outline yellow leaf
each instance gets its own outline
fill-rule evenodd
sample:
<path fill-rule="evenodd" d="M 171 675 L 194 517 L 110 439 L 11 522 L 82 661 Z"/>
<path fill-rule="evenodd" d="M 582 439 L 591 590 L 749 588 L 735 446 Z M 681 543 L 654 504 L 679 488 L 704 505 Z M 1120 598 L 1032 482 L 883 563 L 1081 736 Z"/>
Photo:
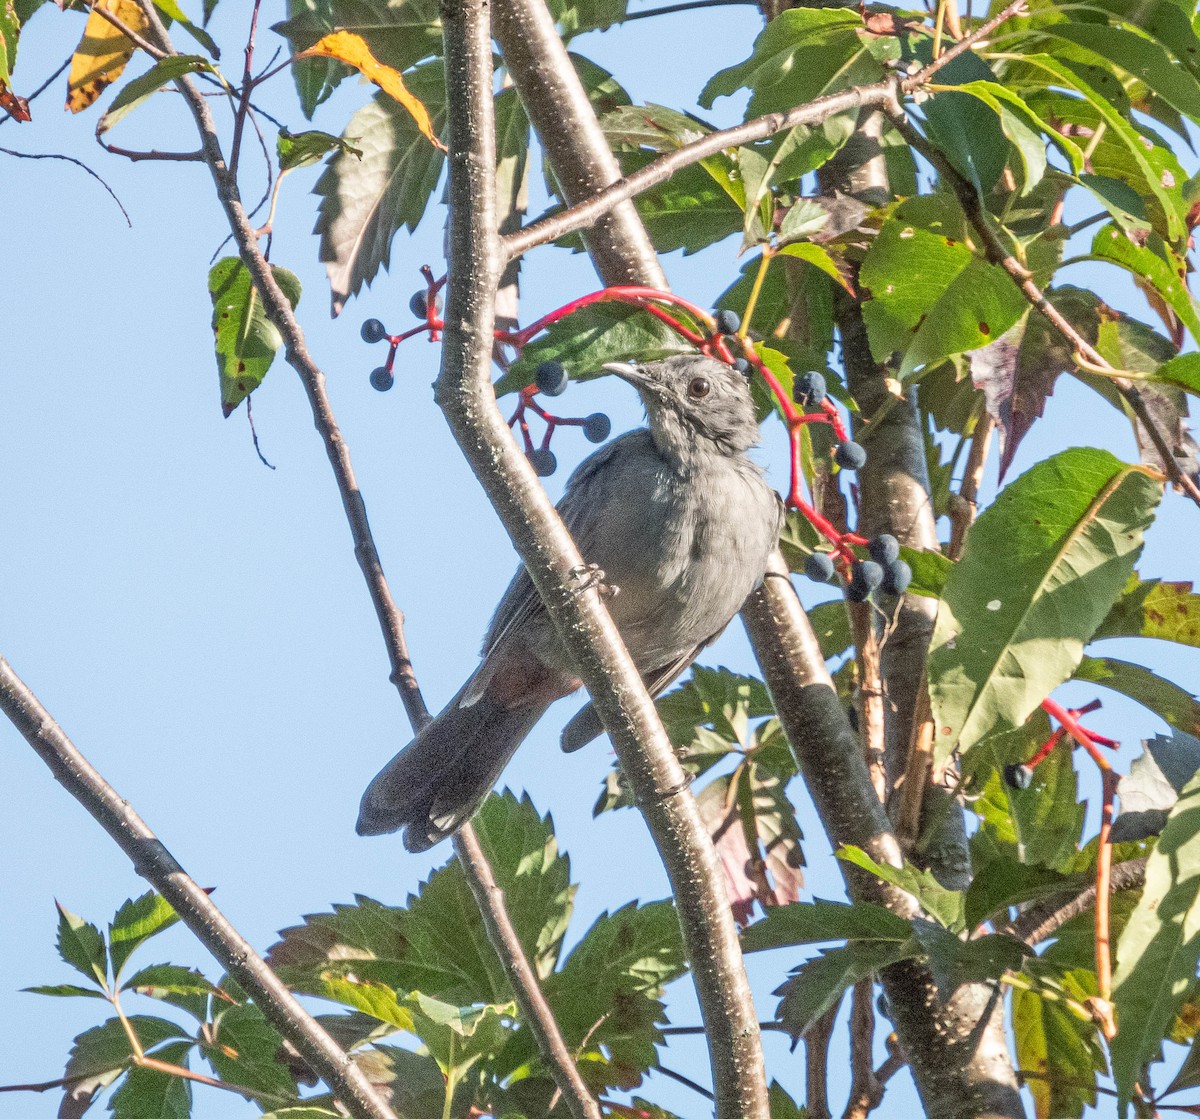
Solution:
<path fill-rule="evenodd" d="M 420 100 L 413 96 L 404 84 L 401 74 L 393 68 L 381 63 L 372 55 L 368 46 L 361 36 L 345 31 L 336 31 L 324 37 L 297 57 L 325 57 L 335 59 L 352 66 L 404 107 L 413 117 L 422 133 L 438 148 L 446 150 L 433 131 L 429 114 Z"/>
<path fill-rule="evenodd" d="M 135 44 L 94 9 L 88 17 L 82 38 L 71 59 L 66 106 L 71 113 L 78 113 L 94 103 L 106 87 L 119 78 L 136 49 Z M 147 21 L 139 5 L 133 0 L 99 0 L 96 6 L 112 13 L 127 27 L 140 35 L 147 29 Z"/>

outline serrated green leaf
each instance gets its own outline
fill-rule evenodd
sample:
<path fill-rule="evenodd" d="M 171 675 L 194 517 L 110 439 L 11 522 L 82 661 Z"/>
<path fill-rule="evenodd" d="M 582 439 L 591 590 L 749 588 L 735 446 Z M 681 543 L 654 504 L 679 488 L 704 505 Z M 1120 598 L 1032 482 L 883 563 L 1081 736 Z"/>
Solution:
<path fill-rule="evenodd" d="M 777 251 L 783 255 L 798 258 L 819 269 L 845 289 L 850 290 L 850 283 L 843 275 L 832 255 L 822 246 L 808 241 L 797 241 L 786 245 Z"/>
<path fill-rule="evenodd" d="M 1007 912 L 1009 908 L 1036 899 L 1085 888 L 1087 883 L 1086 879 L 1066 875 L 1047 866 L 1028 863 L 1000 854 L 977 867 L 964 899 L 966 928 L 975 929 L 988 919 Z"/>
<path fill-rule="evenodd" d="M 565 40 L 579 34 L 594 30 L 604 30 L 625 20 L 628 0 L 550 0 L 549 8 Z"/>
<path fill-rule="evenodd" d="M 221 389 L 223 414 L 228 417 L 246 397 L 260 385 L 282 343 L 282 337 L 274 324 L 269 320 L 249 272 L 238 257 L 227 257 L 218 262 L 209 272 L 208 285 L 213 307 L 212 323 Z M 274 278 L 293 307 L 298 303 L 301 292 L 300 281 L 292 272 L 277 266 L 271 266 Z"/>
<path fill-rule="evenodd" d="M 1145 889 L 1117 944 L 1117 967 L 1113 979 L 1113 998 L 1120 1027 L 1110 1046 L 1113 1073 L 1123 1110 L 1146 1061 L 1153 1059 L 1195 977 L 1200 957 L 1200 774 L 1187 783 L 1147 861 Z"/>
<path fill-rule="evenodd" d="M 109 1107 L 114 1119 L 189 1119 L 191 1112 L 191 1083 L 187 1079 L 155 1068 L 132 1067 L 109 1102 Z M 191 1042 L 182 1042 L 163 1046 L 153 1054 L 156 1060 L 186 1069 Z"/>
<path fill-rule="evenodd" d="M 879 905 L 861 901 L 850 904 L 819 899 L 804 903 L 798 903 L 769 910 L 764 918 L 745 929 L 742 935 L 743 950 L 749 953 L 780 947 L 834 940 L 875 941 L 906 941 L 912 932 L 911 923 Z"/>
<path fill-rule="evenodd" d="M 42 985 L 23 988 L 23 992 L 34 993 L 47 996 L 60 997 L 84 997 L 105 999 L 105 995 L 96 988 L 87 988 L 72 984 L 58 984 L 56 985 Z"/>
<path fill-rule="evenodd" d="M 381 93 L 355 113 L 343 131 L 343 139 L 362 152 L 361 158 L 338 152 L 329 162 L 313 190 L 321 198 L 315 230 L 320 237 L 319 258 L 325 265 L 330 282 L 333 314 L 339 314 L 347 300 L 373 281 L 381 268 L 389 267 L 392 240 L 399 229 L 415 230 L 441 177 L 445 154 L 424 139 L 409 112 Z M 443 67 L 439 60 L 423 64 L 404 76 L 407 87 L 430 111 L 435 133 L 441 129 L 445 119 Z"/>
<path fill-rule="evenodd" d="M 1012 1020 L 1018 1066 L 1037 1074 L 1028 1078 L 1026 1085 L 1033 1099 L 1037 1119 L 1080 1119 L 1084 1106 L 1096 1106 L 1095 1080 L 1097 1072 L 1105 1073 L 1106 1065 L 1094 1025 L 1082 1020 L 1061 1002 L 1042 997 L 1038 992 L 1017 987 L 1012 994 Z"/>
<path fill-rule="evenodd" d="M 948 889 L 941 885 L 928 870 L 921 870 L 907 863 L 901 868 L 877 862 L 861 849 L 852 845 L 845 845 L 836 852 L 836 857 L 858 867 L 887 882 L 911 894 L 925 912 L 945 928 L 957 933 L 963 926 L 963 893 Z"/>
<path fill-rule="evenodd" d="M 131 991 L 144 996 L 158 999 L 185 1010 L 201 1021 L 206 1021 L 209 996 L 218 993 L 213 984 L 197 970 L 170 964 L 161 964 L 144 967 L 124 982 L 122 990 Z"/>
<path fill-rule="evenodd" d="M 612 301 L 589 305 L 552 324 L 545 333 L 524 347 L 521 355 L 494 385 L 497 397 L 532 384 L 537 366 L 550 359 L 561 362 L 574 380 L 586 380 L 604 373 L 601 367 L 605 362 L 635 359 L 647 361 L 677 353 L 693 352 L 693 347 L 669 326 L 647 312 L 624 303 Z"/>
<path fill-rule="evenodd" d="M 1163 489 L 1144 467 L 1126 465 L 1104 450 L 1077 448 L 1059 453 L 1031 469 L 1004 489 L 969 530 L 962 556 L 947 579 L 936 620 L 928 663 L 937 759 L 943 759 L 956 747 L 964 752 L 993 730 L 1019 726 L 1051 691 L 1068 678 L 1082 659 L 1083 645 L 1097 629 L 1129 577 Z"/>
<path fill-rule="evenodd" d="M 57 942 L 58 952 L 63 961 L 102 987 L 106 987 L 108 975 L 107 951 L 103 937 L 98 928 L 67 909 L 56 900 L 55 904 L 59 915 Z"/>
<path fill-rule="evenodd" d="M 858 981 L 869 977 L 890 964 L 918 954 L 920 950 L 911 939 L 901 944 L 889 941 L 855 942 L 843 947 L 828 949 L 793 970 L 786 982 L 774 992 L 782 997 L 776 1012 L 777 1019 L 793 1039 L 801 1037 L 822 1014 L 839 1003 L 846 991 Z"/>
<path fill-rule="evenodd" d="M 1025 958 L 1033 951 L 1012 936 L 991 934 L 965 940 L 938 924 L 917 919 L 912 926 L 913 938 L 921 945 L 941 998 L 946 999 L 964 983 L 983 982 L 996 983 L 1009 971 L 1019 971 Z"/>
<path fill-rule="evenodd" d="M 808 618 L 821 649 L 822 657 L 827 660 L 842 654 L 853 644 L 848 613 L 842 598 L 831 602 L 821 604 L 807 611 Z"/>
<path fill-rule="evenodd" d="M 64 1075 L 66 1079 L 87 1078 L 122 1070 L 131 1064 L 132 1052 L 129 1039 L 120 1019 L 113 1017 L 100 1026 L 87 1030 L 76 1037 L 66 1064 Z M 188 1038 L 186 1031 L 176 1024 L 165 1019 L 150 1016 L 128 1015 L 126 1020 L 137 1037 L 144 1053 L 150 1051 L 165 1041 Z"/>
<path fill-rule="evenodd" d="M 1094 635 L 1093 640 L 1136 636 L 1161 639 L 1192 647 L 1200 647 L 1200 595 L 1193 593 L 1191 582 L 1162 582 L 1158 580 L 1139 580 L 1135 576 Z"/>
<path fill-rule="evenodd" d="M 186 15 L 175 0 L 154 0 L 155 6 L 169 18 L 177 23 L 215 59 L 220 59 L 221 53 L 217 43 L 207 31 L 193 23 Z M 205 23 L 211 11 L 211 7 L 215 5 L 215 0 L 205 0 Z"/>
<path fill-rule="evenodd" d="M 281 1103 L 297 1097 L 297 1086 L 285 1063 L 278 1060 L 283 1041 L 282 1036 L 266 1019 L 259 1008 L 252 1004 L 241 1004 L 225 1008 L 214 1015 L 213 1027 L 204 1033 L 202 1052 L 222 1080 L 274 1097 Z"/>
<path fill-rule="evenodd" d="M 109 941 L 114 981 L 119 983 L 122 970 L 129 957 L 140 944 L 175 924 L 179 918 L 168 902 L 154 891 L 150 891 L 138 898 L 126 901 L 117 912 L 109 926 Z"/>

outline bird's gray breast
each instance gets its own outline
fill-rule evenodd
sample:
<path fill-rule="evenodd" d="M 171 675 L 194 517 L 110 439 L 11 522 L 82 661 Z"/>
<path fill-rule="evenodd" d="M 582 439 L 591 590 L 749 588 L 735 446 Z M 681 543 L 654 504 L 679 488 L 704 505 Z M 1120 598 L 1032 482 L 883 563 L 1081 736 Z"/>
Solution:
<path fill-rule="evenodd" d="M 689 651 L 725 626 L 761 579 L 769 553 L 776 543 L 779 526 L 778 500 L 755 466 L 742 456 L 710 455 L 683 472 L 660 457 L 647 433 L 634 432 L 618 442 L 623 445 L 588 476 L 574 480 L 562 509 L 586 560 L 603 568 L 606 583 L 620 590 L 607 604 L 636 662 L 645 670 L 664 664 Z"/>

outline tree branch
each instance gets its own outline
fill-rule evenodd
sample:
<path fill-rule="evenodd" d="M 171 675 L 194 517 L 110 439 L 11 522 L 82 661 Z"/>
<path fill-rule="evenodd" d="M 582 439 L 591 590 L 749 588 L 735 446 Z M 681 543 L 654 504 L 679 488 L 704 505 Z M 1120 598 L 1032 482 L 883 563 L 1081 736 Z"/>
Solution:
<path fill-rule="evenodd" d="M 1095 905 L 1097 894 L 1095 883 L 1081 890 L 1067 901 L 1050 900 L 1028 907 L 998 932 L 1006 933 L 1033 947 L 1052 936 L 1063 924 L 1075 917 L 1092 909 Z M 1140 857 L 1113 865 L 1110 877 L 1110 893 L 1140 889 L 1144 885 L 1147 860 Z"/>
<path fill-rule="evenodd" d="M 132 861 L 137 873 L 148 880 L 171 905 L 188 928 L 254 999 L 266 1018 L 293 1044 L 355 1119 L 397 1119 L 392 1110 L 361 1070 L 304 1008 L 244 938 L 230 924 L 206 892 L 195 883 L 136 812 L 85 759 L 8 663 L 0 656 L 0 708 L 70 794 L 78 800 Z"/>
<path fill-rule="evenodd" d="M 502 268 L 495 223 L 494 142 L 491 45 L 484 0 L 455 0 L 442 6 L 448 90 L 450 245 L 442 372 L 436 394 L 458 442 L 514 542 L 607 728 L 668 872 L 707 1032 L 719 1119 L 766 1119 L 768 1112 L 760 1035 L 719 862 L 681 768 L 642 681 L 595 589 L 580 592 L 575 574 L 584 562 L 500 414 L 490 382 L 495 291 Z"/>

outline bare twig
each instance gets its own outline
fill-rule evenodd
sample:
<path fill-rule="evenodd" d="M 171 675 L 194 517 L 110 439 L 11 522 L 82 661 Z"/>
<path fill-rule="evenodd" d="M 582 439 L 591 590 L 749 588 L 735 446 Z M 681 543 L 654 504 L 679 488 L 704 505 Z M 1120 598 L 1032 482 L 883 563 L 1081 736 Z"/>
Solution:
<path fill-rule="evenodd" d="M 244 68 L 240 96 L 235 113 L 233 134 L 230 145 L 229 172 L 230 178 L 236 183 L 243 135 L 246 119 L 250 106 L 250 97 L 253 86 L 252 65 L 255 48 L 257 25 L 262 0 L 253 0 L 250 25 L 244 52 Z"/>
<path fill-rule="evenodd" d="M 881 803 L 886 803 L 888 792 L 888 780 L 886 762 L 885 687 L 881 669 L 879 637 L 875 627 L 872 602 L 849 603 L 859 676 L 859 717 L 864 753 L 873 788 Z"/>
<path fill-rule="evenodd" d="M 80 802 L 130 858 L 136 870 L 172 905 L 179 917 L 255 1001 L 269 1021 L 292 1042 L 355 1119 L 395 1119 L 394 1113 L 359 1067 L 335 1043 L 241 935 L 230 924 L 205 891 L 195 883 L 136 812 L 85 759 L 4 658 L 0 656 L 0 708 L 49 768 L 57 780 Z"/>
<path fill-rule="evenodd" d="M 719 1119 L 766 1119 L 768 1108 L 760 1035 L 719 862 L 680 766 L 643 683 L 597 591 L 580 592 L 572 575 L 584 562 L 527 461 L 514 442 L 496 403 L 490 380 L 495 291 L 502 268 L 496 231 L 491 43 L 484 0 L 459 0 L 442 4 L 447 75 L 451 222 L 445 341 L 437 397 L 457 440 L 514 542 L 607 728 L 668 872 L 708 1036 Z"/>
<path fill-rule="evenodd" d="M 816 1019 L 804 1033 L 806 1085 L 805 1090 L 805 1108 L 810 1119 L 831 1119 L 828 1097 L 829 1079 L 828 1071 L 829 1049 L 834 1027 L 840 1007 L 840 1001 Z"/>
<path fill-rule="evenodd" d="M 98 182 L 114 201 L 131 229 L 132 223 L 129 215 L 119 198 L 108 184 L 101 176 L 85 163 L 78 159 L 64 154 L 54 153 L 31 153 L 18 151 L 6 148 L 0 148 L 0 153 L 17 158 L 39 160 L 43 159 L 62 160 L 73 164 L 79 167 Z"/>
<path fill-rule="evenodd" d="M 205 158 L 205 153 L 199 150 L 188 152 L 182 152 L 150 150 L 138 150 L 123 148 L 105 141 L 98 131 L 96 137 L 97 143 L 108 153 L 126 158 L 132 162 L 151 161 L 178 162 L 203 162 Z"/>
<path fill-rule="evenodd" d="M 70 65 L 74 55 L 68 56 L 48 78 L 23 100 L 27 106 L 54 84 L 57 80 Z M 6 111 L 0 118 L 0 126 L 14 118 L 12 114 Z"/>
<path fill-rule="evenodd" d="M 1050 937 L 1069 920 L 1092 909 L 1096 899 L 1096 887 L 1093 883 L 1077 892 L 1066 901 L 1050 900 L 1027 908 L 1005 927 L 996 931 L 1006 933 L 1034 947 Z M 1146 858 L 1138 858 L 1114 864 L 1110 876 L 1110 891 L 1117 892 L 1140 889 L 1145 883 Z"/>
<path fill-rule="evenodd" d="M 130 27 L 113 11 L 104 6 L 96 0 L 90 0 L 89 9 L 92 13 L 98 15 L 126 37 L 138 48 L 157 61 L 167 57 L 169 52 L 157 44 L 152 42 Z"/>
<path fill-rule="evenodd" d="M 842 1119 L 863 1119 L 880 1104 L 883 1094 L 883 1085 L 878 1079 L 872 1064 L 875 1029 L 874 982 L 870 978 L 857 981 L 853 989 L 849 1029 L 850 1045 L 851 1080 L 848 1100 Z"/>
<path fill-rule="evenodd" d="M 985 411 L 979 417 L 971 437 L 968 457 L 959 491 L 955 498 L 950 515 L 952 529 L 947 554 L 952 561 L 959 558 L 967 530 L 973 522 L 977 513 L 977 500 L 987 458 L 995 428 L 995 423 L 990 413 Z"/>

